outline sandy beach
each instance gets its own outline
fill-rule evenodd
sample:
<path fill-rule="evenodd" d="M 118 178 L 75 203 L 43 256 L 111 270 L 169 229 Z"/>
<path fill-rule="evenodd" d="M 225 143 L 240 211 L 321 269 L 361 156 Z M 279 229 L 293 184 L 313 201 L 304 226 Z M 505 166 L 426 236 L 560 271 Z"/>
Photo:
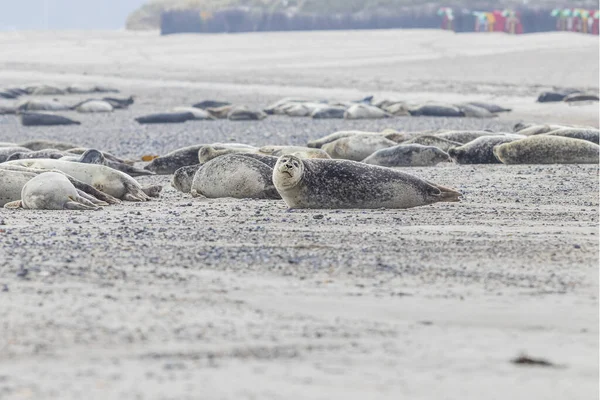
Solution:
<path fill-rule="evenodd" d="M 394 399 L 586 399 L 598 397 L 598 262 L 598 165 L 458 165 L 449 163 L 435 167 L 406 168 L 407 172 L 463 192 L 461 203 L 433 205 L 406 210 L 287 210 L 283 201 L 195 199 L 170 187 L 170 176 L 141 177 L 140 183 L 165 185 L 160 200 L 115 205 L 96 212 L 0 210 L 0 399 Z M 233 141 L 255 145 L 300 144 L 338 130 L 422 130 L 438 128 L 510 130 L 517 121 L 598 125 L 598 103 L 578 105 L 535 103 L 538 93 L 553 87 L 574 87 L 598 93 L 598 37 L 562 33 L 509 35 L 390 30 L 378 31 L 258 33 L 234 35 L 180 35 L 161 37 L 156 33 L 106 32 L 0 32 L 0 87 L 38 83 L 64 84 L 91 82 L 118 87 L 121 96 L 136 95 L 133 107 L 106 115 L 63 114 L 83 122 L 79 127 L 22 127 L 14 115 L 0 115 L 0 143 L 40 138 L 73 142 L 134 159 L 198 143 Z M 259 108 L 286 96 L 355 100 L 370 95 L 415 100 L 486 100 L 514 109 L 496 119 L 405 117 L 382 120 L 316 120 L 275 116 L 256 122 L 194 121 L 179 125 L 142 126 L 133 121 L 136 116 L 210 99 L 222 99 Z M 547 360 L 552 367 L 515 365 L 510 361 L 522 354 Z M 59 99 L 70 103 L 90 96 L 68 95 Z"/>

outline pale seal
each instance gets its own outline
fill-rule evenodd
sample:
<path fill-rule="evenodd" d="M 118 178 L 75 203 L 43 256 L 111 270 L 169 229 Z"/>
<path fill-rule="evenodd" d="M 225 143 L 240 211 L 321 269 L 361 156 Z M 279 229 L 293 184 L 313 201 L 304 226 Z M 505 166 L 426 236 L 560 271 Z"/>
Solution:
<path fill-rule="evenodd" d="M 67 161 L 48 159 L 33 159 L 29 160 L 17 160 L 8 162 L 5 164 L 40 169 L 56 169 L 95 188 L 116 198 L 131 201 L 145 201 L 150 200 L 150 196 L 145 192 L 155 193 L 155 187 L 144 190 L 138 182 L 133 178 L 124 173 L 102 165 L 92 164 L 85 164 Z"/>
<path fill-rule="evenodd" d="M 273 183 L 289 208 L 322 208 L 326 209 L 347 208 L 407 208 L 441 202 L 452 202 L 459 201 L 460 193 L 452 189 L 437 185 L 408 174 L 393 169 L 344 160 L 302 159 L 293 156 L 283 155 L 279 160 L 273 171 Z"/>
<path fill-rule="evenodd" d="M 235 107 L 229 111 L 227 115 L 227 119 L 231 121 L 242 121 L 257 120 L 261 120 L 267 117 L 267 114 L 260 110 L 251 110 L 245 107 Z"/>
<path fill-rule="evenodd" d="M 494 154 L 493 150 L 495 146 L 502 144 L 511 142 L 525 138 L 527 136 L 519 135 L 500 135 L 496 136 L 486 136 L 480 137 L 463 145 L 449 149 L 448 153 L 453 160 L 459 164 L 492 164 L 501 163 Z"/>
<path fill-rule="evenodd" d="M 379 136 L 389 139 L 397 143 L 403 142 L 405 140 L 409 139 L 408 135 L 392 130 L 385 130 L 381 132 L 352 131 L 338 131 L 315 140 L 310 141 L 307 143 L 307 147 L 316 148 L 320 148 L 326 144 L 342 138 L 359 135 L 362 136 L 368 135 Z"/>
<path fill-rule="evenodd" d="M 446 117 L 464 117 L 464 113 L 457 107 L 453 105 L 445 104 L 425 104 L 415 107 L 411 108 L 409 111 L 412 116 L 423 116 Z"/>
<path fill-rule="evenodd" d="M 21 122 L 22 126 L 45 126 L 68 125 L 80 125 L 81 122 L 65 117 L 59 115 L 43 113 L 31 112 L 21 112 L 19 115 Z"/>
<path fill-rule="evenodd" d="M 344 114 L 344 119 L 376 119 L 387 118 L 391 116 L 390 114 L 381 109 L 377 107 L 366 104 L 354 104 L 347 109 Z"/>
<path fill-rule="evenodd" d="M 19 146 L 27 148 L 33 151 L 37 151 L 46 149 L 69 150 L 78 147 L 77 145 L 71 143 L 47 140 L 32 140 L 20 143 Z"/>
<path fill-rule="evenodd" d="M 192 182 L 191 193 L 193 197 L 221 198 L 225 197 L 240 198 L 269 199 L 276 199 L 280 197 L 271 180 L 273 169 L 266 164 L 250 157 L 246 157 L 242 154 L 229 154 L 216 158 L 208 162 L 198 169 Z"/>
<path fill-rule="evenodd" d="M 505 134 L 503 133 L 497 133 L 485 131 L 447 131 L 435 134 L 434 136 L 448 140 L 458 142 L 464 144 L 483 136 L 496 136 Z"/>
<path fill-rule="evenodd" d="M 325 150 L 299 146 L 263 146 L 257 150 L 258 153 L 272 156 L 277 157 L 286 154 L 290 154 L 295 155 L 301 158 L 324 158 L 328 159 L 331 158 Z"/>
<path fill-rule="evenodd" d="M 190 113 L 194 116 L 193 120 L 214 120 L 215 118 L 207 111 L 203 109 L 192 107 L 176 107 L 171 111 L 179 113 Z"/>
<path fill-rule="evenodd" d="M 100 208 L 86 197 L 82 196 L 69 180 L 62 174 L 54 172 L 46 172 L 36 176 L 31 179 L 23 186 L 21 194 L 21 200 L 5 204 L 4 208 L 17 208 L 47 210 L 97 210 Z"/>
<path fill-rule="evenodd" d="M 361 162 L 368 164 L 386 167 L 415 167 L 432 166 L 442 162 L 449 162 L 450 159 L 447 153 L 434 146 L 426 146 L 418 144 L 403 144 L 379 150 L 375 152 Z"/>
<path fill-rule="evenodd" d="M 363 160 L 378 150 L 391 147 L 397 145 L 397 143 L 382 136 L 366 135 L 356 135 L 335 140 L 322 146 L 322 148 L 332 159 L 343 159 L 357 161 Z"/>
<path fill-rule="evenodd" d="M 112 112 L 114 109 L 112 105 L 109 102 L 101 100 L 89 100 L 79 104 L 75 106 L 75 110 L 80 113 L 105 113 Z"/>
<path fill-rule="evenodd" d="M 524 139 L 496 146 L 493 151 L 496 157 L 505 164 L 599 164 L 600 146 L 594 143 L 588 141 L 558 136 L 536 135 Z"/>
<path fill-rule="evenodd" d="M 29 149 L 22 147 L 18 146 L 16 147 L 0 147 L 0 163 L 2 163 L 8 161 L 11 156 L 16 153 L 24 153 L 29 152 Z"/>
<path fill-rule="evenodd" d="M 17 110 L 22 111 L 65 111 L 73 109 L 71 106 L 64 104 L 59 101 L 55 99 L 32 99 L 23 101 L 17 104 Z"/>
<path fill-rule="evenodd" d="M 322 107 L 314 110 L 310 116 L 314 119 L 340 119 L 344 118 L 344 114 L 346 110 L 346 107 L 332 106 L 325 106 L 327 107 Z"/>

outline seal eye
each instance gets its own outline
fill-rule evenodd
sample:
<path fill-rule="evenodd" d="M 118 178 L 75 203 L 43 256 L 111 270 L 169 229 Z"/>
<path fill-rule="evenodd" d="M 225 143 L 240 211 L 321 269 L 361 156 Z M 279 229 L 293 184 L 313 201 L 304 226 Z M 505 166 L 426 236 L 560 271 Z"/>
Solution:
<path fill-rule="evenodd" d="M 298 168 L 299 166 L 299 164 L 295 161 L 294 160 L 293 165 L 294 167 Z"/>

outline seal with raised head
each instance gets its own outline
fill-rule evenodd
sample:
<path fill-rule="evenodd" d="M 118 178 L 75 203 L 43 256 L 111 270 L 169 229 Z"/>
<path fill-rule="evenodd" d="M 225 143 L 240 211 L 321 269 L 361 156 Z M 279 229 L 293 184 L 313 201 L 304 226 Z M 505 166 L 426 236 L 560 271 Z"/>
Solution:
<path fill-rule="evenodd" d="M 100 208 L 86 197 L 81 196 L 80 192 L 76 189 L 70 181 L 62 174 L 54 172 L 45 172 L 34 177 L 27 182 L 23 187 L 21 193 L 21 200 L 5 204 L 3 208 L 18 208 L 48 210 L 96 210 Z"/>
<path fill-rule="evenodd" d="M 493 148 L 494 155 L 505 164 L 599 164 L 600 146 L 594 143 L 588 141 L 558 136 L 540 135 L 535 135 L 516 141 L 499 145 Z"/>
<path fill-rule="evenodd" d="M 459 164 L 494 164 L 501 163 L 494 154 L 493 150 L 495 146 L 502 144 L 507 143 L 525 138 L 527 136 L 519 135 L 500 135 L 496 136 L 486 136 L 480 137 L 463 145 L 449 149 L 448 154 L 453 160 Z"/>
<path fill-rule="evenodd" d="M 332 159 L 343 159 L 357 161 L 363 160 L 375 152 L 375 151 L 391 147 L 397 145 L 397 143 L 382 136 L 368 135 L 356 135 L 348 137 L 342 138 L 326 144 L 321 147 Z"/>
<path fill-rule="evenodd" d="M 194 177 L 199 168 L 201 168 L 203 164 L 194 164 L 196 165 L 185 166 L 178 169 L 174 172 L 171 182 L 171 186 L 177 190 L 184 193 L 190 193 Z"/>
<path fill-rule="evenodd" d="M 150 196 L 146 192 L 155 194 L 155 187 L 144 190 L 136 180 L 123 172 L 102 165 L 92 164 L 86 164 L 74 162 L 50 159 L 32 159 L 30 160 L 17 160 L 8 162 L 7 164 L 39 169 L 55 169 L 64 173 L 116 198 L 131 201 L 145 201 L 150 200 Z"/>
<path fill-rule="evenodd" d="M 208 162 L 198 169 L 192 182 L 191 193 L 193 197 L 224 198 L 222 197 L 265 199 L 276 199 L 280 197 L 272 182 L 272 168 L 268 165 L 253 158 L 247 157 L 242 154 L 228 154 L 217 158 Z"/>
<path fill-rule="evenodd" d="M 343 160 L 301 159 L 294 156 L 286 155 L 280 157 L 273 171 L 273 182 L 282 198 L 290 208 L 322 208 L 326 209 L 347 208 L 408 208 L 442 202 L 457 202 L 461 194 L 453 189 L 434 184 L 414 176 L 389 168 L 370 165 L 358 162 Z"/>
<path fill-rule="evenodd" d="M 368 164 L 386 167 L 413 167 L 432 166 L 442 162 L 449 162 L 450 159 L 447 153 L 436 147 L 432 146 L 426 146 L 418 144 L 403 144 L 379 150 L 375 152 L 361 162 Z"/>

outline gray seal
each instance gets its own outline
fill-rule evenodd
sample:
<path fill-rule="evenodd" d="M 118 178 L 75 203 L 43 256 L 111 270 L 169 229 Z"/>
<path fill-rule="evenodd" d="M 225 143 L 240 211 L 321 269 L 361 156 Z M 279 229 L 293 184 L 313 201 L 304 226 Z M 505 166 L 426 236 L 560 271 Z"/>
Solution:
<path fill-rule="evenodd" d="M 450 158 L 447 153 L 436 147 L 432 146 L 426 146 L 418 144 L 403 144 L 379 150 L 362 161 L 367 164 L 376 165 L 387 167 L 413 167 L 432 166 L 442 162 L 449 162 Z"/>
<path fill-rule="evenodd" d="M 588 141 L 558 136 L 539 135 L 535 135 L 516 141 L 499 145 L 493 148 L 494 154 L 499 160 L 505 164 L 599 164 L 600 146 L 594 143 Z"/>
<path fill-rule="evenodd" d="M 247 157 L 242 154 L 229 154 L 216 158 L 208 162 L 198 169 L 192 182 L 191 193 L 193 197 L 221 198 L 225 197 L 240 198 L 269 199 L 279 199 L 280 197 L 272 182 L 273 169 L 268 165 L 253 158 Z"/>
<path fill-rule="evenodd" d="M 20 153 L 26 153 L 30 151 L 26 148 L 19 146 L 16 147 L 0 147 L 0 163 L 6 162 L 7 161 L 11 158 L 13 154 Z"/>
<path fill-rule="evenodd" d="M 5 204 L 4 208 L 17 208 L 47 210 L 97 210 L 100 208 L 86 197 L 82 196 L 69 180 L 62 174 L 54 172 L 46 172 L 36 176 L 31 179 L 23 186 L 21 194 L 21 200 Z"/>
<path fill-rule="evenodd" d="M 545 135 L 566 137 L 585 140 L 596 144 L 600 144 L 600 131 L 596 129 L 565 128 L 555 130 L 545 133 Z"/>
<path fill-rule="evenodd" d="M 70 143 L 66 142 L 62 142 L 47 140 L 31 140 L 19 144 L 19 146 L 27 148 L 33 151 L 37 151 L 47 149 L 55 149 L 59 150 L 64 151 L 78 147 L 77 145 Z"/>
<path fill-rule="evenodd" d="M 505 134 L 503 133 L 497 133 L 485 131 L 445 131 L 447 132 L 438 133 L 433 136 L 464 144 L 483 136 L 496 136 Z"/>
<path fill-rule="evenodd" d="M 319 108 L 313 111 L 311 115 L 312 119 L 340 119 L 344 118 L 344 114 L 347 108 L 341 107 L 333 107 L 327 106 L 325 107 Z"/>
<path fill-rule="evenodd" d="M 199 150 L 206 144 L 200 144 L 177 149 L 153 160 L 143 168 L 160 175 L 167 175 L 172 174 L 181 167 L 199 164 L 198 154 Z"/>
<path fill-rule="evenodd" d="M 410 109 L 409 111 L 412 116 L 423 116 L 446 117 L 464 117 L 464 112 L 457 107 L 453 105 L 441 104 L 426 104 Z"/>
<path fill-rule="evenodd" d="M 46 126 L 69 125 L 80 125 L 81 122 L 65 117 L 58 115 L 44 113 L 26 112 L 21 112 L 19 115 L 21 122 L 22 126 Z"/>
<path fill-rule="evenodd" d="M 359 208 L 367 209 L 378 208 L 407 208 L 442 202 L 459 202 L 460 193 L 452 189 L 437 185 L 394 169 L 370 165 L 358 162 L 344 160 L 304 159 L 284 154 L 279 160 L 273 171 L 273 183 L 289 208 L 319 208 L 326 209 Z"/>
<path fill-rule="evenodd" d="M 187 121 L 195 119 L 194 114 L 189 112 L 168 112 L 166 113 L 161 113 L 151 114 L 135 118 L 136 121 L 140 124 L 148 124 L 171 123 L 183 123 Z"/>
<path fill-rule="evenodd" d="M 459 164 L 494 164 L 501 163 L 494 154 L 493 150 L 495 146 L 506 143 L 525 138 L 525 136 L 517 135 L 499 135 L 497 136 L 484 136 L 476 139 L 463 145 L 449 149 L 448 153 L 453 160 Z"/>
<path fill-rule="evenodd" d="M 375 152 L 375 151 L 395 146 L 397 143 L 382 136 L 376 135 L 355 135 L 353 136 L 341 138 L 322 146 L 322 148 L 332 159 L 343 159 L 357 161 L 363 160 Z"/>

